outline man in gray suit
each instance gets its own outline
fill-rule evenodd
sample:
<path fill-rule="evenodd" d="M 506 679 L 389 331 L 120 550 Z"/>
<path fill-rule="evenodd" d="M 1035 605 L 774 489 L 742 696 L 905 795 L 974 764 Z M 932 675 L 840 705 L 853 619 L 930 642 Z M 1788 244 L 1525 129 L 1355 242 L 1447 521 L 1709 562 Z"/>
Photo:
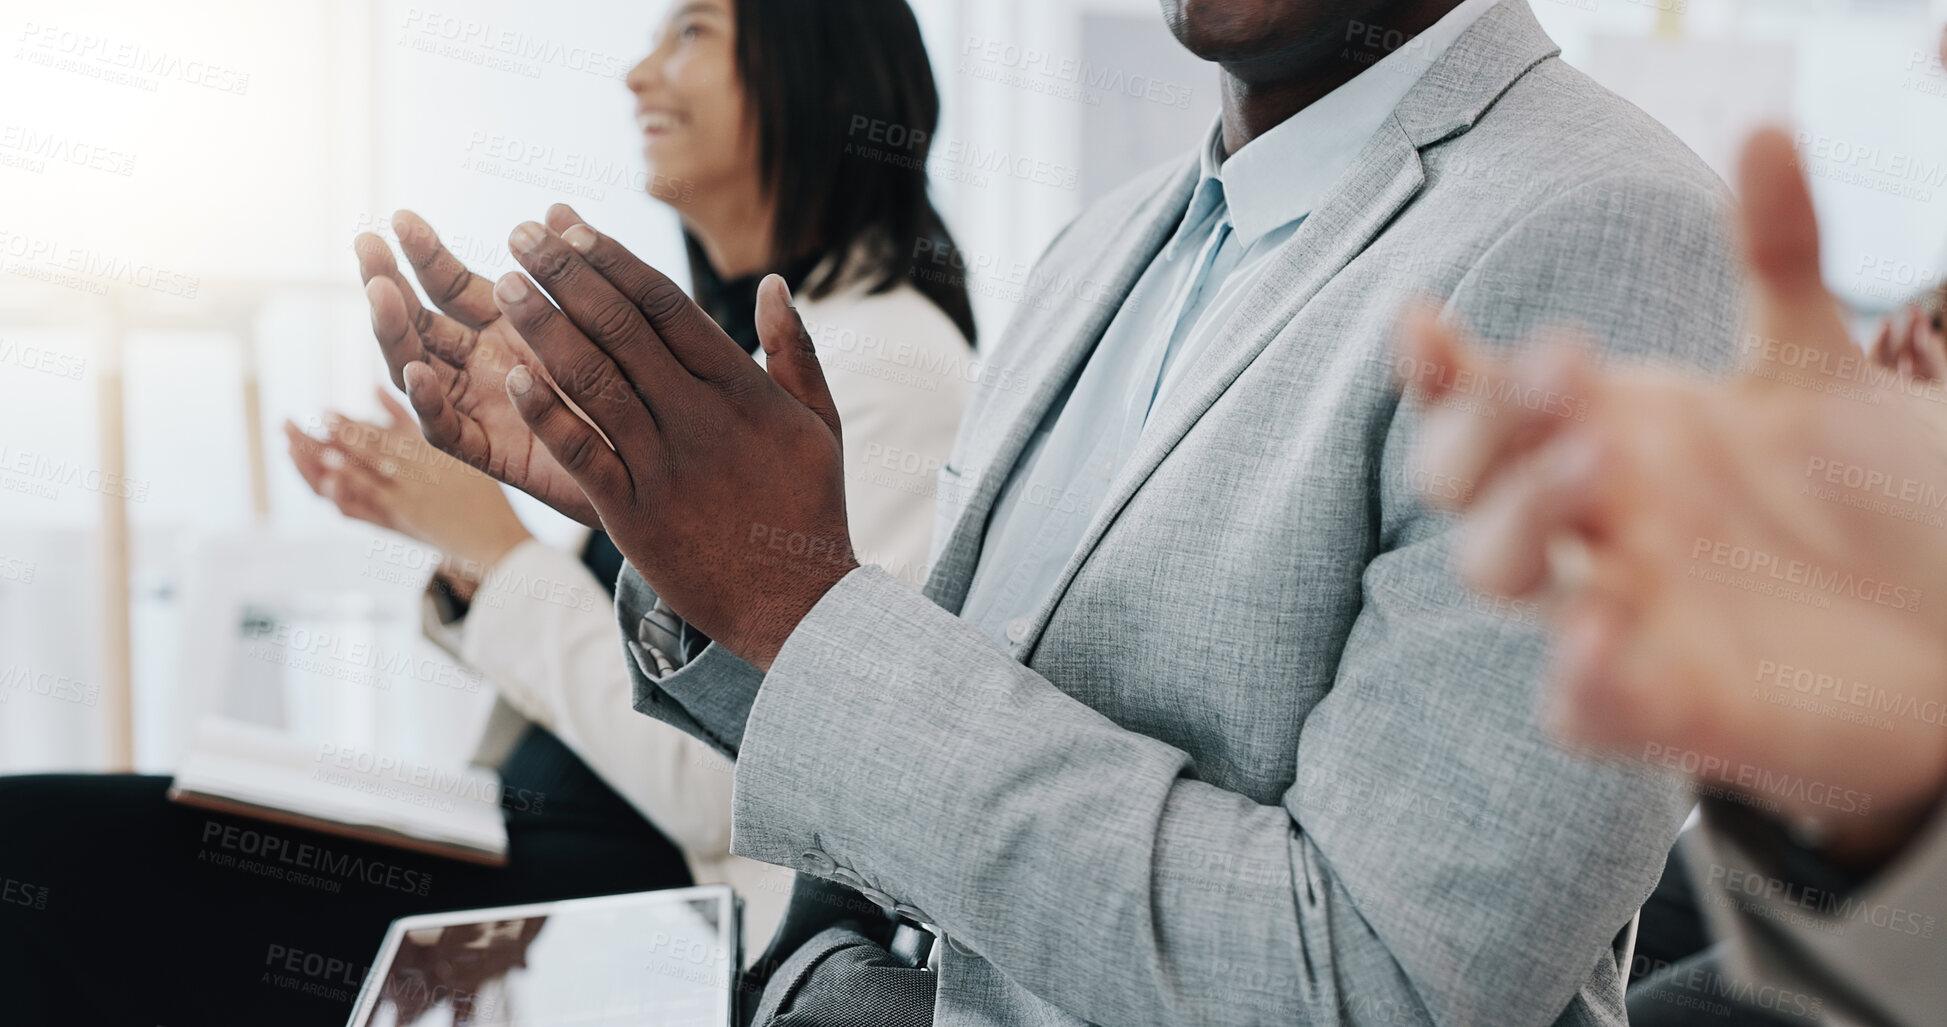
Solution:
<path fill-rule="evenodd" d="M 1652 887 L 1687 804 L 1678 788 L 1580 762 L 1546 744 L 1530 710 L 1542 649 L 1530 609 L 1471 600 L 1451 576 L 1452 523 L 1420 505 L 1407 459 L 1416 420 L 1394 393 L 1390 340 L 1400 309 L 1416 296 L 1445 296 L 1445 316 L 1505 343 L 1552 322 L 1616 325 L 1643 355 L 1709 365 L 1728 358 L 1736 304 L 1721 185 L 1669 133 L 1562 63 L 1524 1 L 1164 0 L 1172 31 L 1223 70 L 1223 116 L 1199 151 L 1124 186 L 1067 226 L 1031 277 L 1039 290 L 998 340 L 940 486 L 934 565 L 923 594 L 854 560 L 834 413 L 781 279 L 759 292 L 765 369 L 749 361 L 665 279 L 561 207 L 515 231 L 512 248 L 532 276 L 502 279 L 495 298 L 534 350 L 535 366 L 477 367 L 434 315 L 380 334 L 432 442 L 565 509 L 593 508 L 630 560 L 617 603 L 642 711 L 694 732 L 737 760 L 734 851 L 832 882 L 934 937 L 923 985 L 867 996 L 886 960 L 920 958 L 901 931 L 890 956 L 855 959 L 862 935 L 789 918 L 760 1014 L 784 1022 L 925 1022 L 886 1009 L 930 994 L 937 1023 L 1623 1023 L 1614 940 Z M 1524 401 L 1572 419 L 1561 395 L 1535 388 Z M 1106 303 L 1060 291 L 1081 281 L 1106 285 Z M 832 922 L 857 910 L 806 902 Z"/>

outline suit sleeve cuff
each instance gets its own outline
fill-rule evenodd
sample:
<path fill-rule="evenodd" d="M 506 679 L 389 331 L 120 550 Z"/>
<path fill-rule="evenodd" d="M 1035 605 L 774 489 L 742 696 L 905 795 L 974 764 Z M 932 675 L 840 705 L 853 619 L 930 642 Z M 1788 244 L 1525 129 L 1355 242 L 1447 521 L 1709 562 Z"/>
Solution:
<path fill-rule="evenodd" d="M 879 567 L 868 565 L 850 572 L 815 605 L 784 643 L 754 701 L 733 796 L 733 853 L 839 882 L 916 921 L 934 923 L 932 916 L 878 889 L 887 882 L 862 840 L 864 822 L 895 831 L 927 815 L 908 808 L 903 819 L 882 807 L 898 789 L 877 787 L 892 780 L 933 795 L 925 780 L 932 769 L 916 752 L 948 760 L 952 757 L 929 741 L 928 730 L 947 730 L 936 719 L 952 715 L 903 685 L 879 650 L 904 653 L 961 623 Z M 957 645 L 990 643 L 956 638 L 945 644 L 956 652 L 943 663 L 972 657 Z"/>

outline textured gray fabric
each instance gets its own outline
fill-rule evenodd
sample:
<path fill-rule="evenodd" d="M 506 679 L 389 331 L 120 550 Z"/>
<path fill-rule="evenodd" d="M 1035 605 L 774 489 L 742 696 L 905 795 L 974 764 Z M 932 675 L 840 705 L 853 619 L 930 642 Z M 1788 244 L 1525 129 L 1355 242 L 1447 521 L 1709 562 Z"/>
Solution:
<path fill-rule="evenodd" d="M 937 559 L 923 597 L 876 569 L 849 575 L 802 622 L 755 693 L 740 739 L 733 851 L 846 883 L 942 927 L 937 1023 L 1621 1024 L 1625 1013 L 1610 941 L 1652 889 L 1688 801 L 1674 786 L 1580 761 L 1543 741 L 1531 710 L 1544 647 L 1530 609 L 1469 597 L 1449 573 L 1451 523 L 1419 505 L 1408 459 L 1416 419 L 1391 384 L 1393 325 L 1408 299 L 1445 295 L 1449 314 L 1498 344 L 1552 323 L 1592 323 L 1632 352 L 1722 368 L 1731 360 L 1738 297 L 1720 184 L 1662 128 L 1560 62 L 1523 0 L 1508 0 L 1483 17 L 1431 68 L 1233 316 L 1231 335 L 1186 371 L 1034 622 L 1025 666 L 957 619 L 995 494 L 1028 437 L 1184 210 L 1196 167 L 1192 157 L 1143 177 L 1084 213 L 1053 244 L 1030 280 L 1039 290 L 1000 339 L 941 483 Z M 750 694 L 748 675 L 719 660 L 712 677 L 684 667 L 674 688 L 643 682 L 643 712 L 698 723 L 711 679 L 732 699 Z M 708 717 L 738 718 L 729 701 L 710 704 Z"/>
<path fill-rule="evenodd" d="M 933 1016 L 935 975 L 922 968 L 909 968 L 896 964 L 882 947 L 850 924 L 825 929 L 800 946 L 773 976 L 752 1021 L 762 1027 L 931 1027 Z"/>

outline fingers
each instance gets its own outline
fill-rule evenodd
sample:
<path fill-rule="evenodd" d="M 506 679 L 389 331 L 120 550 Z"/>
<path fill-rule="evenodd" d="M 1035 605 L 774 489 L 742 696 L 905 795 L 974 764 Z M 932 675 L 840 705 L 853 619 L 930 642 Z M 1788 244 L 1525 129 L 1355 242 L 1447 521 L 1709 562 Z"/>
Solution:
<path fill-rule="evenodd" d="M 497 317 L 498 311 L 492 300 L 492 282 L 473 273 L 447 250 L 430 225 L 411 210 L 401 210 L 394 214 L 393 226 L 402 248 L 415 270 L 415 274 L 430 299 L 439 309 L 469 328 L 479 329 Z"/>
<path fill-rule="evenodd" d="M 456 367 L 464 367 L 478 340 L 478 332 L 452 318 L 424 308 L 394 262 L 390 249 L 380 237 L 364 232 L 355 241 L 372 315 L 373 328 L 396 386 L 403 388 L 403 367 L 410 362 L 426 360 L 429 353 Z"/>
<path fill-rule="evenodd" d="M 680 365 L 636 304 L 593 268 L 559 236 L 535 222 L 518 225 L 510 239 L 510 248 L 583 336 L 597 345 L 643 397 L 682 399 L 690 377 Z M 552 307 L 543 300 L 525 312 L 544 321 L 552 315 Z M 533 343 L 525 323 L 515 319 L 515 325 Z M 504 277 L 501 287 L 517 285 Z M 550 373 L 557 370 L 550 361 Z"/>
<path fill-rule="evenodd" d="M 310 437 L 287 419 L 283 426 L 289 445 L 290 456 L 301 477 L 315 494 L 330 501 L 345 515 L 384 527 L 392 526 L 388 501 L 388 484 L 380 475 L 343 458 L 343 452 L 332 444 Z"/>
<path fill-rule="evenodd" d="M 511 401 L 532 432 L 575 480 L 598 510 L 612 502 L 627 502 L 635 493 L 629 469 L 596 429 L 574 413 L 553 390 L 538 381 L 525 367 L 517 367 L 508 375 L 507 390 Z"/>
<path fill-rule="evenodd" d="M 1746 257 L 1753 276 L 1756 309 L 1753 327 L 1767 344 L 1759 348 L 1760 359 L 1793 361 L 1803 366 L 1816 366 L 1816 361 L 1805 362 L 1806 352 L 1840 358 L 1857 354 L 1840 316 L 1838 306 L 1822 282 L 1818 225 L 1807 184 L 1798 166 L 1791 138 L 1774 128 L 1757 133 L 1747 145 L 1741 166 L 1742 226 Z M 1787 339 L 1796 346 L 1770 345 Z"/>
<path fill-rule="evenodd" d="M 757 326 L 760 342 L 766 355 L 766 367 L 771 377 L 796 399 L 817 414 L 837 438 L 841 432 L 840 420 L 813 343 L 792 301 L 790 290 L 781 276 L 771 274 L 760 283 L 757 302 Z"/>
<path fill-rule="evenodd" d="M 1933 326 L 1932 316 L 1918 306 L 1909 306 L 1889 316 L 1881 325 L 1868 351 L 1869 357 L 1877 366 L 1923 381 L 1936 381 L 1947 377 L 1947 340 Z"/>
<path fill-rule="evenodd" d="M 572 224 L 559 236 L 593 269 L 632 302 L 676 360 L 694 376 L 721 384 L 756 373 L 752 360 L 677 285 L 610 238 L 583 224 Z M 557 216 L 560 221 L 573 216 L 571 211 Z"/>
<path fill-rule="evenodd" d="M 322 494 L 333 502 L 343 515 L 382 527 L 395 528 L 397 523 L 392 515 L 389 483 L 367 472 L 349 466 L 331 472 L 326 478 Z"/>
<path fill-rule="evenodd" d="M 405 367 L 403 386 L 422 432 L 427 441 L 440 450 L 490 474 L 495 473 L 493 468 L 480 466 L 477 460 L 467 454 L 491 452 L 488 442 L 478 425 L 463 417 L 447 400 L 440 375 L 430 364 L 416 363 Z"/>
<path fill-rule="evenodd" d="M 1462 534 L 1457 559 L 1462 579 L 1480 591 L 1516 597 L 1542 590 L 1552 582 L 1551 545 L 1556 539 L 1573 535 L 1585 527 L 1595 511 L 1608 462 L 1599 435 L 1572 431 L 1544 446 L 1497 479 L 1479 501 Z"/>
<path fill-rule="evenodd" d="M 644 389 L 626 374 L 604 346 L 598 345 L 519 273 L 509 274 L 496 285 L 495 299 L 512 325 L 522 334 L 562 395 L 587 415 L 608 439 L 616 440 L 631 460 L 643 456 L 647 442 L 658 434 L 658 410 L 666 417 L 677 417 L 688 405 L 681 389 L 696 386 L 692 378 L 663 353 L 663 377 L 647 379 L 649 386 Z M 632 344 L 638 349 L 658 348 L 645 323 Z M 527 369 L 518 366 L 509 372 L 510 394 L 513 373 Z M 637 361 L 637 367 L 654 367 L 656 363 Z M 587 278 L 599 277 L 583 270 Z M 554 392 L 544 385 L 541 391 Z"/>
<path fill-rule="evenodd" d="M 1627 750 L 1641 729 L 1636 726 L 1645 715 L 1646 700 L 1624 687 L 1624 678 L 1618 673 L 1630 621 L 1626 612 L 1599 594 L 1587 594 L 1566 604 L 1556 618 L 1549 687 L 1544 694 L 1542 722 L 1550 735 L 1563 740 L 1604 749 Z"/>
<path fill-rule="evenodd" d="M 1875 365 L 1890 370 L 1897 371 L 1903 340 L 1900 327 L 1903 319 L 1898 312 L 1883 320 L 1868 349 L 1868 355 Z"/>
<path fill-rule="evenodd" d="M 1916 306 L 1911 313 L 1912 336 L 1911 353 L 1912 376 L 1921 381 L 1936 381 L 1947 379 L 1947 341 L 1940 332 L 1933 328 L 1931 315 Z"/>
<path fill-rule="evenodd" d="M 1897 338 L 1898 342 L 1896 357 L 1891 368 L 1903 375 L 1910 376 L 1914 375 L 1917 344 L 1916 338 L 1918 327 L 1916 323 L 1917 310 L 1908 307 L 1895 315 L 1895 321 L 1898 326 Z"/>
<path fill-rule="evenodd" d="M 417 302 L 407 298 L 410 290 L 403 290 L 393 273 L 379 271 L 366 275 L 366 289 L 373 330 L 395 385 L 403 387 L 403 370 L 406 365 L 426 360 L 426 352 L 412 326 L 411 313 Z M 369 238 L 383 250 L 383 243 L 374 236 L 360 236 L 361 270 L 368 266 L 364 255 L 370 248 L 365 242 Z M 390 250 L 384 252 L 384 264 L 391 265 Z"/>
<path fill-rule="evenodd" d="M 314 493 L 324 497 L 324 482 L 329 470 L 324 459 L 325 445 L 302 431 L 292 422 L 287 419 L 282 426 L 287 438 L 289 454 L 301 477 Z"/>
<path fill-rule="evenodd" d="M 1395 372 L 1404 388 L 1419 395 L 1426 403 L 1437 403 L 1450 391 L 1454 382 L 1476 372 L 1470 352 L 1455 330 L 1440 320 L 1438 306 L 1429 301 L 1421 301 L 1409 307 L 1400 324 L 1397 362 Z"/>
<path fill-rule="evenodd" d="M 558 234 L 564 233 L 572 226 L 586 223 L 568 204 L 557 203 L 550 206 L 545 217 L 545 223 L 550 229 Z"/>
<path fill-rule="evenodd" d="M 328 411 L 326 417 L 327 445 L 348 456 L 354 455 L 376 466 L 376 461 L 388 456 L 381 441 L 386 430 L 377 425 L 352 419 L 334 411 Z"/>
<path fill-rule="evenodd" d="M 1496 360 L 1422 313 L 1416 313 L 1405 327 L 1399 370 L 1422 396 L 1430 397 L 1430 408 L 1422 423 L 1417 470 L 1424 497 L 1433 504 L 1466 510 L 1487 493 L 1497 477 L 1517 465 L 1522 457 L 1584 417 L 1595 386 L 1588 360 L 1579 347 L 1563 343 L 1529 350 L 1510 363 Z"/>

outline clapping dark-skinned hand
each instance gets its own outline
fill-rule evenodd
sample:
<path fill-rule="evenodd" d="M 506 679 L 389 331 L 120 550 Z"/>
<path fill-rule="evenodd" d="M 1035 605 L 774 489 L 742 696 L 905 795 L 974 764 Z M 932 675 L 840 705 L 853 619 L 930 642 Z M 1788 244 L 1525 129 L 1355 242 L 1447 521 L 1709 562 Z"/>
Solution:
<path fill-rule="evenodd" d="M 464 297 L 469 322 L 454 328 L 427 314 L 376 317 L 388 362 L 404 385 L 430 442 L 565 511 L 575 509 L 570 484 L 644 578 L 678 615 L 742 658 L 765 670 L 801 619 L 836 582 L 856 567 L 847 525 L 839 421 L 819 363 L 783 281 L 773 275 L 759 289 L 757 321 L 767 366 L 760 367 L 669 279 L 558 204 L 543 223 L 527 222 L 514 229 L 509 246 L 528 274 L 511 273 L 490 289 L 448 259 L 414 260 L 431 295 Z M 491 342 L 509 363 L 476 367 Z M 374 296 L 375 310 L 395 306 L 389 297 Z"/>

